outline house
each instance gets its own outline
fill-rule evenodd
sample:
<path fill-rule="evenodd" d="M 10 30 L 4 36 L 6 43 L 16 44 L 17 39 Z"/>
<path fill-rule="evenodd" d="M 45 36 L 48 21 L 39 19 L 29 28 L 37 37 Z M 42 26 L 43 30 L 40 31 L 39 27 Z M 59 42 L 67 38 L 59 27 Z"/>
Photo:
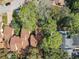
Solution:
<path fill-rule="evenodd" d="M 22 28 L 21 32 L 21 36 L 22 44 L 23 49 L 24 49 L 29 46 L 29 41 L 28 41 L 30 34 L 29 32 Z"/>
<path fill-rule="evenodd" d="M 22 27 L 21 34 L 20 36 L 15 36 L 15 35 L 11 37 L 10 42 L 10 50 L 13 51 L 21 51 L 22 49 L 26 49 L 29 45 L 29 41 L 28 40 L 30 35 L 29 32 L 28 32 L 24 29 Z"/>
<path fill-rule="evenodd" d="M 73 52 L 74 54 L 78 54 L 79 56 L 79 35 L 75 35 L 74 37 L 73 35 Z M 77 53 L 74 53 L 75 52 Z"/>
<path fill-rule="evenodd" d="M 79 55 L 79 35 L 78 34 L 71 37 L 68 36 L 68 31 L 58 31 L 62 34 L 63 40 L 61 47 L 62 49 L 68 53 L 69 57 L 72 57 L 72 55 Z"/>
<path fill-rule="evenodd" d="M 68 31 L 59 31 L 62 35 L 63 38 L 61 48 L 68 53 L 68 56 L 71 57 L 72 56 L 73 48 L 73 44 L 72 46 L 73 42 L 73 38 L 69 38 L 68 35 Z"/>

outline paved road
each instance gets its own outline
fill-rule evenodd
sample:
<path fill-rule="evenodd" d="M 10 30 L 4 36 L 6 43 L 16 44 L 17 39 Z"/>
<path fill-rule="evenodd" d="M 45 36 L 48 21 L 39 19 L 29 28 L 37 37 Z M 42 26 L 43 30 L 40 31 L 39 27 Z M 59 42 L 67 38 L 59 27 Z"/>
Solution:
<path fill-rule="evenodd" d="M 4 5 L 0 5 L 0 14 L 4 13 L 10 10 L 14 10 L 23 5 L 25 1 L 26 0 L 13 0 L 9 6 Z"/>

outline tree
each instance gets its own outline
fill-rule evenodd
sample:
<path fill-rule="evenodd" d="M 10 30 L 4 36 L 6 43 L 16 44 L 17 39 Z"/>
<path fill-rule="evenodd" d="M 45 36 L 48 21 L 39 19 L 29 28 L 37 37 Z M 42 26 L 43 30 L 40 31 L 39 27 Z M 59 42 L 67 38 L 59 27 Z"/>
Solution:
<path fill-rule="evenodd" d="M 7 58 L 10 59 L 18 59 L 18 57 L 17 53 L 13 52 L 9 52 L 7 55 Z"/>
<path fill-rule="evenodd" d="M 71 14 L 72 19 L 73 17 L 72 24 L 72 31 L 71 29 L 72 33 L 77 34 L 79 33 L 79 13 L 75 13 L 77 14 Z"/>
<path fill-rule="evenodd" d="M 48 18 L 50 17 L 51 9 L 51 4 L 50 0 L 37 0 L 38 5 L 37 3 L 36 7 L 37 6 L 38 18 L 43 18 L 41 19 Z"/>
<path fill-rule="evenodd" d="M 40 48 L 44 50 L 45 51 L 49 51 L 49 49 L 54 49 L 52 48 L 58 49 L 60 46 L 62 42 L 62 38 L 60 34 L 57 32 L 55 33 L 54 33 L 50 36 L 44 38 L 40 45 Z M 48 35 L 48 34 L 47 33 L 47 35 Z"/>
<path fill-rule="evenodd" d="M 42 48 L 45 52 L 50 51 L 51 47 L 53 50 L 53 48 L 57 48 L 55 49 L 59 48 L 62 42 L 62 38 L 60 34 L 59 33 L 58 31 L 57 33 L 57 29 L 56 20 L 52 19 L 51 14 L 52 10 L 51 7 L 50 3 L 51 4 L 48 0 L 44 0 L 42 1 L 40 0 L 40 3 L 38 5 L 39 9 L 38 7 L 39 11 L 38 9 L 38 14 L 39 18 L 37 23 L 38 27 L 40 27 L 42 29 L 43 35 L 44 36 L 43 39 L 39 45 L 41 50 Z"/>
<path fill-rule="evenodd" d="M 44 52 L 44 59 L 68 59 L 68 54 L 64 51 L 61 49 L 51 49 L 47 52 Z"/>
<path fill-rule="evenodd" d="M 79 0 L 65 0 L 67 1 L 67 5 L 71 10 L 73 12 L 77 12 L 75 13 L 79 12 Z"/>
<path fill-rule="evenodd" d="M 42 20 L 38 23 L 42 23 L 40 25 L 42 26 L 40 26 L 42 29 L 44 37 L 42 41 L 39 46 L 41 46 L 39 47 L 45 51 L 48 51 L 50 47 L 51 48 L 57 48 L 55 49 L 59 48 L 62 42 L 62 37 L 58 31 L 57 33 L 56 25 L 56 21 L 50 18 L 48 19 Z"/>
<path fill-rule="evenodd" d="M 22 27 L 24 27 L 27 31 L 31 33 L 35 28 L 36 26 L 36 15 L 37 15 L 36 11 L 36 7 L 34 3 L 33 4 L 33 0 L 32 2 L 28 2 L 28 4 L 27 4 L 21 8 L 20 9 L 19 13 L 18 14 L 22 23 Z"/>
<path fill-rule="evenodd" d="M 22 27 L 22 22 L 21 22 L 19 17 L 16 11 L 14 11 L 13 18 L 12 23 L 11 21 L 11 25 L 14 29 L 15 36 L 16 35 L 20 35 L 20 31 Z"/>
<path fill-rule="evenodd" d="M 53 6 L 52 9 L 51 14 L 53 19 L 54 19 L 58 21 L 67 16 L 69 16 L 70 12 L 70 9 L 69 8 L 65 6 L 60 8 L 61 7 L 55 6 Z"/>
<path fill-rule="evenodd" d="M 76 56 L 71 59 L 79 59 L 79 56 Z"/>
<path fill-rule="evenodd" d="M 71 13 L 70 15 L 63 18 L 57 22 L 58 28 L 58 30 L 63 30 L 68 31 L 73 34 L 78 34 L 79 32 L 79 23 L 78 25 L 79 21 L 79 13 L 74 14 L 76 13 Z"/>
<path fill-rule="evenodd" d="M 27 59 L 42 59 L 40 53 L 39 54 L 39 49 L 37 48 L 29 48 L 28 55 L 27 54 Z"/>
<path fill-rule="evenodd" d="M 67 16 L 63 18 L 58 21 L 57 24 L 58 30 L 67 31 L 71 31 L 72 23 L 72 17 L 68 16 Z"/>
<path fill-rule="evenodd" d="M 0 49 L 0 59 L 8 59 L 7 56 L 8 52 L 7 49 Z"/>
<path fill-rule="evenodd" d="M 75 9 L 79 9 L 79 0 L 75 0 L 75 2 L 73 4 L 73 8 Z"/>

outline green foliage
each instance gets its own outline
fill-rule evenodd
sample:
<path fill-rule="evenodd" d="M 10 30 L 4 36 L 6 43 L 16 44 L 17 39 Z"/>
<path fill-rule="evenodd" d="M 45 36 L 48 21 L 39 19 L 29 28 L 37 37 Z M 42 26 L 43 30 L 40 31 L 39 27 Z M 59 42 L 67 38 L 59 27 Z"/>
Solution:
<path fill-rule="evenodd" d="M 63 18 L 57 22 L 58 30 L 60 30 L 71 31 L 72 23 L 72 19 L 73 21 L 72 17 L 68 16 Z"/>
<path fill-rule="evenodd" d="M 79 0 L 66 0 L 67 2 L 67 7 L 69 7 L 70 8 L 72 12 L 77 12 L 75 13 L 79 12 L 78 9 L 79 11 Z"/>
<path fill-rule="evenodd" d="M 79 9 L 79 0 L 76 0 L 73 4 L 73 8 L 75 9 Z"/>
<path fill-rule="evenodd" d="M 44 37 L 41 43 L 40 43 L 40 45 L 39 45 L 41 49 L 43 49 L 45 52 L 49 51 L 49 49 L 53 49 L 54 48 L 58 49 L 60 46 L 62 42 L 62 38 L 59 32 L 57 32 L 57 25 L 56 25 L 56 20 L 52 19 L 51 15 L 53 14 L 54 15 L 54 14 L 58 14 L 59 11 L 58 12 L 56 12 L 57 11 L 57 9 L 56 10 L 53 10 L 53 12 L 52 12 L 52 9 L 50 7 L 51 7 L 49 2 L 47 2 L 48 0 L 46 0 L 46 1 L 44 0 L 43 2 L 41 1 L 39 5 L 39 8 L 38 8 L 39 9 L 38 11 L 41 11 L 37 13 L 39 14 L 39 19 L 38 19 L 38 23 L 37 24 L 38 24 L 38 27 L 41 27 L 42 29 Z M 50 7 L 48 7 L 49 5 Z M 53 14 L 53 13 L 55 13 Z M 45 1 L 45 2 L 44 1 Z M 52 13 L 51 12 L 52 12 Z"/>
<path fill-rule="evenodd" d="M 51 14 L 54 19 L 59 20 L 60 16 L 59 13 L 60 15 L 61 8 L 57 6 L 54 6 L 53 5 L 52 10 Z"/>
<path fill-rule="evenodd" d="M 27 59 L 42 59 L 39 53 L 39 49 L 35 48 L 30 48 L 28 52 L 28 54 Z"/>
<path fill-rule="evenodd" d="M 7 55 L 8 59 L 18 59 L 17 55 L 15 54 L 17 53 L 12 52 L 14 53 L 10 53 Z"/>
<path fill-rule="evenodd" d="M 41 19 L 48 18 L 50 17 L 51 9 L 51 4 L 50 0 L 37 0 L 38 3 L 37 6 L 38 18 L 43 18 Z"/>
<path fill-rule="evenodd" d="M 39 18 L 38 23 L 40 23 L 40 27 L 41 27 L 43 32 L 44 38 L 40 45 L 40 47 L 46 51 L 50 48 L 59 48 L 62 42 L 62 38 L 59 32 L 57 32 L 57 30 L 56 21 L 50 18 L 48 19 L 40 19 Z"/>
<path fill-rule="evenodd" d="M 71 17 L 73 18 L 72 23 L 72 32 L 76 34 L 78 34 L 79 32 L 79 13 L 75 13 L 77 14 L 72 14 Z"/>
<path fill-rule="evenodd" d="M 21 27 L 21 25 L 19 21 L 15 19 L 14 19 L 11 24 L 13 25 L 11 26 L 15 29 L 14 30 L 15 35 L 19 35 Z"/>
<path fill-rule="evenodd" d="M 58 29 L 60 30 L 64 30 L 69 31 L 73 34 L 78 34 L 79 32 L 79 13 L 74 13 L 76 14 L 72 13 L 70 15 L 63 18 L 57 22 Z"/>
<path fill-rule="evenodd" d="M 72 5 L 72 10 L 75 12 L 79 12 L 78 9 L 79 11 L 79 0 L 75 0 Z"/>
<path fill-rule="evenodd" d="M 79 56 L 73 56 L 72 59 L 79 59 Z"/>
<path fill-rule="evenodd" d="M 14 29 L 14 31 L 15 35 L 19 35 L 21 27 L 22 27 L 22 23 L 19 18 L 18 13 L 17 15 L 16 10 L 13 15 L 13 19 L 11 25 Z"/>
<path fill-rule="evenodd" d="M 52 9 L 51 13 L 52 17 L 53 18 L 58 21 L 59 20 L 60 20 L 64 17 L 68 16 L 70 12 L 70 9 L 67 7 L 63 7 L 61 8 L 57 6 L 53 6 Z"/>
<path fill-rule="evenodd" d="M 42 30 L 47 31 L 49 31 L 49 33 L 52 33 L 56 31 L 56 26 L 57 28 L 56 21 L 50 18 L 48 19 L 39 19 L 38 22 L 39 27 L 43 28 L 42 29 Z"/>
<path fill-rule="evenodd" d="M 7 25 L 7 15 L 6 14 L 2 16 L 4 25 Z"/>
<path fill-rule="evenodd" d="M 58 49 L 60 46 L 62 42 L 62 38 L 60 34 L 61 33 L 55 32 L 57 33 L 51 33 L 53 34 L 49 36 L 44 38 L 41 44 L 40 45 L 41 49 L 45 50 L 43 51 L 47 51 L 51 48 L 52 50 L 53 48 Z M 48 34 L 47 33 L 47 35 L 48 35 Z"/>
<path fill-rule="evenodd" d="M 47 52 L 44 52 L 44 59 L 68 59 L 68 58 L 67 55 L 68 57 L 67 53 L 60 49 L 51 49 Z"/>
<path fill-rule="evenodd" d="M 16 54 L 13 53 L 11 57 L 11 59 L 18 59 L 16 55 Z"/>
<path fill-rule="evenodd" d="M 34 3 L 32 2 L 34 1 L 30 2 L 24 6 L 20 9 L 19 14 L 20 19 L 22 22 L 22 26 L 26 29 L 30 31 L 34 30 L 36 26 L 36 14 L 37 16 L 36 11 L 36 7 Z"/>
<path fill-rule="evenodd" d="M 0 49 L 0 59 L 7 59 L 7 55 L 8 51 L 5 49 Z"/>

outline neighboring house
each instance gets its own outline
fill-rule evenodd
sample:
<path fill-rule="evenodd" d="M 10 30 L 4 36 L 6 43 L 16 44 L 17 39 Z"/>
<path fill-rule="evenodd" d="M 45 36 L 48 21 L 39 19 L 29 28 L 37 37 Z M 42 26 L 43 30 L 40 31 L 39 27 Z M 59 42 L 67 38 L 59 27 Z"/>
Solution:
<path fill-rule="evenodd" d="M 68 53 L 69 57 L 73 56 L 72 55 L 73 49 L 73 44 L 72 46 L 73 42 L 73 39 L 69 37 L 68 38 L 68 33 L 67 35 L 68 31 L 60 31 L 61 35 L 62 33 L 63 41 L 61 47 L 62 49 Z"/>
<path fill-rule="evenodd" d="M 73 44 L 74 48 L 77 48 L 78 50 L 79 46 L 79 35 L 75 35 L 74 37 L 73 35 Z"/>
<path fill-rule="evenodd" d="M 79 35 L 75 35 L 74 37 L 73 35 L 73 54 L 75 55 L 79 55 Z"/>
<path fill-rule="evenodd" d="M 74 35 L 74 36 L 70 38 L 71 37 L 68 37 L 67 31 L 60 31 L 61 35 L 62 33 L 63 41 L 61 47 L 64 51 L 68 52 L 69 57 L 73 56 L 72 55 L 72 54 L 75 55 L 79 55 L 79 35 Z"/>

